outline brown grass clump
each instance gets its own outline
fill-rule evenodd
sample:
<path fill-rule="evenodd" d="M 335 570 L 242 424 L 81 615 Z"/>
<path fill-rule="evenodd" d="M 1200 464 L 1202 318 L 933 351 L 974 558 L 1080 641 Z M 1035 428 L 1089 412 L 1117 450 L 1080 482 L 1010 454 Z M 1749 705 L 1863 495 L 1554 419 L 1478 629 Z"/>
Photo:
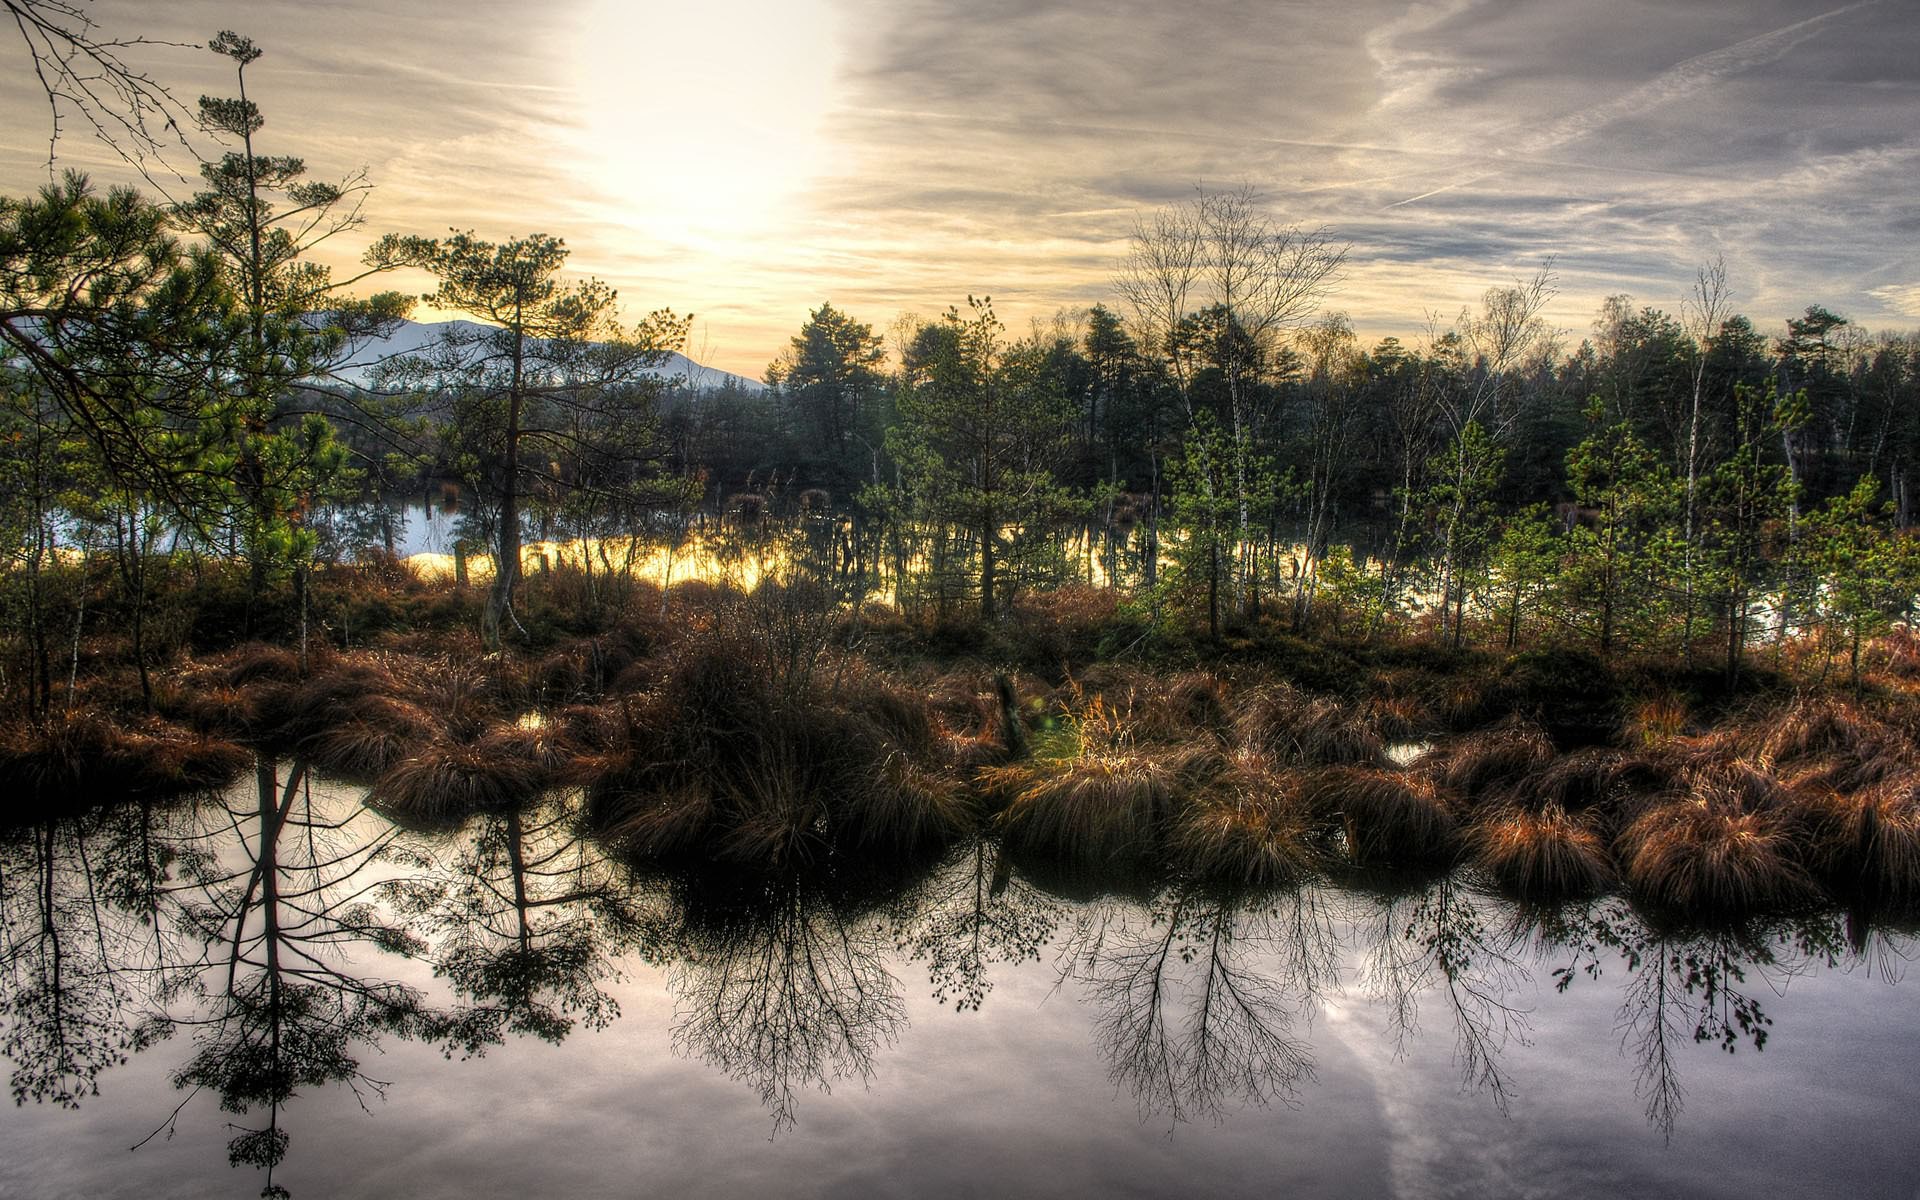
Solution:
<path fill-rule="evenodd" d="M 1209 786 L 1197 793 L 1177 818 L 1170 839 L 1170 858 L 1181 870 L 1204 880 L 1241 885 L 1266 886 L 1298 880 L 1311 872 L 1314 861 L 1312 846 L 1313 825 L 1296 776 L 1270 771 L 1263 762 L 1244 754 L 1220 771 Z"/>
<path fill-rule="evenodd" d="M 1444 786 L 1472 800 L 1514 784 L 1545 768 L 1556 756 L 1552 740 L 1536 722 L 1513 717 L 1493 727 L 1459 738 L 1429 756 Z"/>
<path fill-rule="evenodd" d="M 1903 778 L 1850 795 L 1830 793 L 1808 803 L 1806 814 L 1812 848 L 1811 856 L 1816 869 L 1840 891 L 1908 905 L 1920 899 L 1920 772 L 1912 772 Z"/>
<path fill-rule="evenodd" d="M 1360 865 L 1431 865 L 1451 861 L 1457 850 L 1456 823 L 1444 796 L 1432 778 L 1420 773 L 1368 768 L 1345 768 L 1327 772 L 1311 782 L 1311 797 L 1316 811 L 1340 820 L 1350 857 Z"/>
<path fill-rule="evenodd" d="M 489 727 L 475 741 L 476 749 L 503 759 L 523 764 L 534 773 L 543 789 L 568 778 L 575 761 L 580 755 L 579 749 L 567 737 L 564 728 L 543 719 L 523 720 L 513 724 L 500 724 Z"/>
<path fill-rule="evenodd" d="M 533 800 L 539 793 L 543 782 L 539 770 L 528 762 L 503 756 L 479 745 L 442 740 L 431 743 L 393 766 L 374 783 L 365 800 L 368 805 L 412 821 L 437 822 L 459 818 L 473 813 L 507 811 Z"/>
<path fill-rule="evenodd" d="M 693 852 L 709 837 L 717 816 L 715 798 L 710 790 L 691 782 L 672 789 L 637 797 L 622 805 L 617 817 L 603 824 L 598 833 L 605 842 L 618 851 L 644 858 L 672 858 Z"/>
<path fill-rule="evenodd" d="M 1162 695 L 1154 706 L 1180 727 L 1189 730 L 1203 730 L 1223 735 L 1231 727 L 1230 690 L 1226 682 L 1206 672 L 1190 671 L 1178 674 L 1167 682 Z"/>
<path fill-rule="evenodd" d="M 1538 809 L 1554 805 L 1574 813 L 1598 808 L 1607 814 L 1619 811 L 1637 812 L 1646 802 L 1662 794 L 1671 784 L 1673 772 L 1644 756 L 1604 747 L 1587 747 L 1557 758 L 1513 783 L 1506 794 L 1519 803 Z"/>
<path fill-rule="evenodd" d="M 1634 822 L 1620 838 L 1624 872 L 1633 890 L 1650 902 L 1679 911 L 1703 915 L 1728 915 L 1797 904 L 1812 894 L 1811 881 L 1795 862 L 1781 818 L 1776 813 L 1743 811 L 1729 802 L 1686 799 L 1653 808 Z"/>
<path fill-rule="evenodd" d="M 1186 796 L 1186 782 L 1167 760 L 1135 752 L 1083 756 L 1056 767 L 1033 767 L 1026 785 L 1019 788 L 998 818 L 1008 849 L 1091 867 L 1134 866 L 1153 850 L 1165 823 Z"/>
<path fill-rule="evenodd" d="M 925 847 L 946 844 L 975 825 L 975 806 L 957 781 L 923 768 L 904 755 L 895 755 L 884 764 L 874 787 L 843 794 L 831 807 L 838 840 L 847 845 L 909 853 Z"/>
<path fill-rule="evenodd" d="M 940 743 L 927 703 L 850 663 L 846 674 L 780 677 L 732 628 L 702 625 L 663 660 L 659 689 L 646 697 L 623 697 L 620 711 L 628 729 L 608 728 L 597 739 L 605 746 L 587 758 L 590 818 L 609 840 L 639 854 L 698 854 L 762 869 L 805 867 L 835 848 L 911 852 L 954 837 L 974 820 L 961 789 L 939 770 Z M 570 720 L 613 726 L 611 717 L 587 718 L 570 709 Z"/>
<path fill-rule="evenodd" d="M 1592 823 L 1572 814 L 1557 804 L 1550 803 L 1536 810 L 1512 806 L 1487 815 L 1474 825 L 1466 839 L 1471 861 L 1503 886 L 1525 898 L 1554 899 L 1593 895 L 1604 891 L 1614 883 L 1615 873 L 1604 843 Z"/>
<path fill-rule="evenodd" d="M 1634 708 L 1625 723 L 1624 733 L 1629 743 L 1647 747 L 1662 746 L 1683 734 L 1690 720 L 1691 715 L 1685 699 L 1679 696 L 1667 695 L 1643 701 Z"/>
<path fill-rule="evenodd" d="M 1793 786 L 1815 790 L 1833 788 L 1850 791 L 1883 783 L 1905 772 L 1915 760 L 1915 742 L 1856 704 L 1831 697 L 1802 697 L 1782 712 L 1767 716 L 1743 733 L 1743 746 Z"/>
<path fill-rule="evenodd" d="M 216 660 L 216 669 L 222 674 L 225 685 L 232 687 L 243 687 L 258 680 L 293 681 L 299 677 L 299 660 L 295 651 L 263 643 L 250 643 L 236 648 Z"/>
<path fill-rule="evenodd" d="M 9 724 L 0 731 L 0 792 L 66 808 L 81 808 L 137 798 L 152 798 L 219 789 L 234 781 L 253 761 L 252 755 L 240 746 L 156 720 L 125 728 L 101 713 L 83 709 L 57 712 L 40 721 Z"/>
<path fill-rule="evenodd" d="M 1384 761 L 1385 746 L 1380 736 L 1365 719 L 1337 700 L 1323 697 L 1311 697 L 1286 687 L 1263 690 L 1245 707 L 1236 725 L 1242 744 L 1266 754 L 1285 765 L 1376 765 Z"/>
<path fill-rule="evenodd" d="M 354 780 L 375 779 L 436 736 L 439 728 L 430 715 L 416 705 L 386 696 L 366 695 L 344 706 L 338 722 L 302 740 L 301 751 L 323 773 Z"/>

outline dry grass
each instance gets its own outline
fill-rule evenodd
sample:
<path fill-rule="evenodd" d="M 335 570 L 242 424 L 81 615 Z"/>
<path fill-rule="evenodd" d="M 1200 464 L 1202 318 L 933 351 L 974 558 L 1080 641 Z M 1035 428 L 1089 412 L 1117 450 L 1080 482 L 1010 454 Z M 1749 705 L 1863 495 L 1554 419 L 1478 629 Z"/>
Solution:
<path fill-rule="evenodd" d="M 1630 744 L 1651 748 L 1663 746 L 1684 733 L 1691 719 L 1689 708 L 1684 698 L 1676 695 L 1666 695 L 1643 701 L 1634 707 L 1627 719 L 1623 733 Z"/>
<path fill-rule="evenodd" d="M 676 788 L 647 795 L 622 805 L 618 817 L 602 825 L 598 835 L 615 850 L 641 858 L 666 859 L 688 854 L 699 848 L 709 837 L 717 817 L 715 799 L 711 791 L 694 782 Z"/>
<path fill-rule="evenodd" d="M 370 780 L 380 776 L 411 753 L 429 743 L 438 733 L 438 725 L 426 711 L 409 702 L 378 695 L 364 695 L 342 705 L 336 722 L 303 740 L 300 750 L 322 772 L 351 780 Z"/>
<path fill-rule="evenodd" d="M 1312 780 L 1310 795 L 1315 811 L 1340 821 L 1350 857 L 1360 865 L 1431 865 L 1451 861 L 1458 849 L 1458 831 L 1450 808 L 1435 780 L 1421 773 L 1373 768 L 1344 768 L 1327 772 Z"/>
<path fill-rule="evenodd" d="M 1784 711 L 1766 716 L 1742 731 L 1742 746 L 1792 785 L 1817 790 L 1832 788 L 1849 791 L 1881 784 L 1905 772 L 1916 759 L 1914 741 L 1853 702 L 1830 697 L 1802 697 Z"/>
<path fill-rule="evenodd" d="M 542 790 L 570 778 L 573 767 L 580 756 L 580 750 L 567 736 L 564 727 L 542 719 L 490 726 L 475 740 L 474 747 L 484 753 L 525 766 L 539 780 Z"/>
<path fill-rule="evenodd" d="M 1605 845 L 1593 822 L 1572 814 L 1558 804 L 1549 803 L 1536 810 L 1515 806 L 1489 813 L 1473 825 L 1466 838 L 1470 860 L 1504 887 L 1525 898 L 1549 900 L 1602 893 L 1612 885 L 1616 876 Z"/>
<path fill-rule="evenodd" d="M 1385 745 L 1379 734 L 1365 718 L 1337 700 L 1325 697 L 1311 697 L 1290 688 L 1278 687 L 1261 690 L 1245 707 L 1236 724 L 1241 743 L 1286 765 L 1319 766 L 1346 765 L 1378 765 L 1384 761 Z"/>
<path fill-rule="evenodd" d="M 367 805 L 411 821 L 436 823 L 460 818 L 473 813 L 509 811 L 536 798 L 543 784 L 539 769 L 527 762 L 504 757 L 478 745 L 442 740 L 432 743 L 397 763 L 377 780 L 367 795 Z"/>
<path fill-rule="evenodd" d="M 1514 717 L 1486 730 L 1466 735 L 1424 757 L 1421 766 L 1435 769 L 1441 782 L 1449 789 L 1468 799 L 1476 799 L 1508 789 L 1547 767 L 1555 756 L 1555 747 L 1545 731 L 1535 722 Z"/>
<path fill-rule="evenodd" d="M 977 819 L 975 807 L 958 781 L 921 767 L 905 755 L 896 755 L 885 762 L 873 787 L 841 795 L 830 808 L 838 842 L 862 848 L 911 853 L 927 847 L 946 844 L 975 826 Z"/>
<path fill-rule="evenodd" d="M 83 709 L 57 712 L 40 721 L 12 723 L 0 729 L 0 792 L 63 808 L 77 808 L 219 789 L 237 778 L 253 763 L 253 755 L 238 745 L 153 719 L 128 728 L 101 713 Z"/>
<path fill-rule="evenodd" d="M 1830 793 L 1808 802 L 1804 811 L 1811 843 L 1811 858 L 1819 873 L 1841 891 L 1906 905 L 1920 899 L 1920 771 L 1911 771 L 1905 776 L 1852 795 Z"/>
<path fill-rule="evenodd" d="M 1744 811 L 1729 801 L 1683 799 L 1651 809 L 1629 827 L 1619 842 L 1625 875 L 1634 893 L 1657 905 L 1697 915 L 1728 915 L 1791 906 L 1805 901 L 1812 893 L 1812 882 L 1794 859 L 1784 823 L 1778 813 Z"/>
<path fill-rule="evenodd" d="M 1179 869 L 1199 879 L 1230 884 L 1265 886 L 1298 880 L 1311 872 L 1315 861 L 1311 840 L 1315 829 L 1296 776 L 1274 771 L 1255 756 L 1241 755 L 1217 773 L 1204 790 L 1198 791 L 1178 815 L 1168 843 L 1171 860 Z"/>
<path fill-rule="evenodd" d="M 1134 866 L 1155 849 L 1163 827 L 1188 792 L 1188 779 L 1167 759 L 1135 751 L 1083 756 L 1061 765 L 1028 767 L 1024 786 L 1012 787 L 1011 775 L 996 782 L 1013 794 L 998 820 L 1009 850 L 1090 867 Z"/>

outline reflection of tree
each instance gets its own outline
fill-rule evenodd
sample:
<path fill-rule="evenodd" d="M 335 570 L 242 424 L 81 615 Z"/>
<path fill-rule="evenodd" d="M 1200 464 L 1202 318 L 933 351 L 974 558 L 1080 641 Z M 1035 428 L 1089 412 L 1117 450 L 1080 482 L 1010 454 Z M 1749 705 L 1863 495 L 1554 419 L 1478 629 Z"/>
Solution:
<path fill-rule="evenodd" d="M 963 1009 L 978 1009 L 993 984 L 985 977 L 988 964 L 1035 960 L 1060 920 L 1061 906 L 1024 880 L 1013 875 L 997 844 L 977 837 L 971 845 L 948 859 L 907 896 L 896 912 L 895 931 L 898 947 L 927 962 L 935 1000 Z"/>
<path fill-rule="evenodd" d="M 526 809 L 476 818 L 468 841 L 450 864 L 418 860 L 432 871 L 389 886 L 389 893 L 422 919 L 432 938 L 436 967 L 466 1002 L 446 1036 L 472 1054 L 510 1034 L 528 1034 L 558 1043 L 579 1023 L 602 1029 L 619 1015 L 618 1003 L 601 985 L 619 977 L 612 956 L 627 949 L 649 954 L 659 920 L 641 906 L 646 894 L 622 881 L 565 804 L 550 800 Z"/>
<path fill-rule="evenodd" d="M 386 923 L 368 897 L 376 884 L 360 875 L 386 849 L 394 832 L 357 806 L 336 820 L 316 806 L 303 763 L 293 764 L 283 786 L 274 763 L 263 760 L 256 770 L 256 803 L 215 806 L 213 825 L 202 834 L 210 846 L 180 898 L 180 922 L 205 948 L 191 975 L 163 992 L 163 998 L 193 998 L 199 1011 L 171 1021 L 195 1028 L 194 1056 L 173 1075 L 176 1087 L 214 1090 L 223 1109 L 240 1115 L 265 1109 L 265 1123 L 233 1127 L 229 1159 L 266 1169 L 265 1195 L 286 1195 L 272 1180 L 273 1169 L 284 1157 L 290 1140 L 282 1125 L 282 1107 L 300 1088 L 344 1081 L 359 1095 L 382 1093 L 384 1085 L 361 1071 L 357 1051 L 387 1032 L 426 1036 L 440 1023 L 422 1008 L 418 991 L 396 982 L 363 978 L 339 965 L 347 947 L 357 944 L 408 954 L 420 948 L 408 935 Z"/>
<path fill-rule="evenodd" d="M 169 853 L 151 832 L 156 810 L 144 803 L 38 822 L 0 843 L 0 1049 L 13 1063 L 10 1082 L 15 1102 L 50 1102 L 71 1108 L 98 1090 L 98 1076 L 165 1029 L 139 1020 L 139 986 L 160 961 L 154 912 Z"/>
<path fill-rule="evenodd" d="M 795 1090 L 810 1084 L 826 1092 L 838 1079 L 870 1079 L 875 1052 L 893 1042 L 905 1020 L 905 1008 L 885 963 L 888 946 L 883 923 L 852 918 L 807 881 L 792 879 L 772 882 L 740 903 L 692 907 L 681 943 L 683 957 L 670 983 L 676 998 L 675 1047 L 754 1087 L 773 1116 L 773 1136 L 795 1123 Z"/>
<path fill-rule="evenodd" d="M 1749 922 L 1731 926 L 1680 931 L 1651 927 L 1623 902 L 1607 900 L 1563 921 L 1551 935 L 1573 954 L 1571 962 L 1554 970 L 1557 989 L 1565 992 L 1581 975 L 1597 981 L 1603 974 L 1602 952 L 1618 954 L 1627 972 L 1617 1024 L 1623 1047 L 1635 1057 L 1635 1093 L 1645 1104 L 1649 1123 L 1670 1139 L 1686 1099 L 1675 1059 L 1676 1048 L 1687 1042 L 1717 1044 L 1730 1055 L 1749 1042 L 1756 1052 L 1764 1049 L 1772 1024 L 1758 997 L 1747 990 L 1750 972 L 1777 993 L 1817 960 L 1833 965 L 1842 942 L 1832 920 L 1824 917 L 1783 926 Z"/>
<path fill-rule="evenodd" d="M 1504 1114 L 1511 1099 L 1511 1081 L 1500 1065 L 1500 1056 L 1510 1038 L 1524 1038 L 1528 1028 L 1524 1011 L 1513 1001 L 1517 993 L 1531 986 L 1531 976 L 1511 952 L 1510 939 L 1496 939 L 1480 907 L 1484 900 L 1447 875 L 1418 892 L 1392 895 L 1380 904 L 1366 972 L 1368 987 L 1387 1007 L 1389 1029 L 1402 1053 L 1417 1033 L 1421 996 L 1431 993 L 1445 1004 L 1455 1027 L 1455 1059 L 1465 1086 L 1485 1090 Z"/>
<path fill-rule="evenodd" d="M 1300 1086 L 1315 1076 L 1309 1049 L 1292 1032 L 1337 973 L 1338 940 L 1319 893 L 1303 890 L 1245 908 L 1234 898 L 1182 889 L 1160 896 L 1142 913 L 1111 907 L 1091 911 L 1079 924 L 1061 959 L 1065 974 L 1079 981 L 1101 1011 L 1094 1026 L 1114 1080 L 1131 1090 L 1144 1114 L 1163 1114 L 1176 1123 L 1195 1113 L 1219 1119 L 1231 1103 L 1292 1102 Z"/>

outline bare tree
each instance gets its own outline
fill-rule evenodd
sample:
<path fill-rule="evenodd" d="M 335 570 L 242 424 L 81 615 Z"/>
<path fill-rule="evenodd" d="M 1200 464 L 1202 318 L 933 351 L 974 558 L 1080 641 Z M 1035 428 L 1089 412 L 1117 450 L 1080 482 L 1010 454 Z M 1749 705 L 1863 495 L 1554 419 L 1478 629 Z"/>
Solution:
<path fill-rule="evenodd" d="M 1731 310 L 1731 296 L 1724 259 L 1719 256 L 1698 268 L 1693 289 L 1683 305 L 1684 327 L 1694 343 L 1694 359 L 1690 375 L 1691 393 L 1686 447 L 1684 509 L 1684 614 L 1683 639 L 1687 661 L 1691 664 L 1696 598 L 1696 574 L 1698 555 L 1698 484 L 1701 457 L 1702 413 L 1710 347 Z"/>
<path fill-rule="evenodd" d="M 1135 314 L 1142 343 L 1163 357 L 1192 418 L 1191 384 L 1195 353 L 1208 354 L 1224 376 L 1228 394 L 1240 563 L 1235 576 L 1235 603 L 1242 604 L 1252 572 L 1250 527 L 1256 387 L 1268 371 L 1283 333 L 1304 324 L 1334 287 L 1349 248 L 1324 228 L 1310 230 L 1276 224 L 1250 185 L 1224 192 L 1207 192 L 1139 221 L 1115 284 Z"/>
<path fill-rule="evenodd" d="M 1530 279 L 1486 290 L 1479 311 L 1463 310 L 1446 342 L 1459 357 L 1463 375 L 1457 387 L 1440 391 L 1438 409 L 1448 440 L 1444 474 L 1435 493 L 1439 504 L 1441 637 L 1451 629 L 1458 645 L 1467 589 L 1463 578 L 1474 532 L 1469 516 L 1491 485 L 1503 447 L 1524 409 L 1524 394 L 1516 385 L 1521 368 L 1552 353 L 1556 335 L 1541 314 L 1557 292 L 1551 259 Z"/>
<path fill-rule="evenodd" d="M 126 60 L 125 53 L 140 46 L 190 47 L 142 37 L 119 37 L 103 31 L 88 12 L 88 0 L 0 0 L 0 8 L 18 31 L 49 109 L 48 165 L 50 174 L 68 116 L 76 116 L 94 131 L 97 137 L 135 167 L 175 146 L 188 146 L 180 118 L 192 115 L 164 86 Z"/>

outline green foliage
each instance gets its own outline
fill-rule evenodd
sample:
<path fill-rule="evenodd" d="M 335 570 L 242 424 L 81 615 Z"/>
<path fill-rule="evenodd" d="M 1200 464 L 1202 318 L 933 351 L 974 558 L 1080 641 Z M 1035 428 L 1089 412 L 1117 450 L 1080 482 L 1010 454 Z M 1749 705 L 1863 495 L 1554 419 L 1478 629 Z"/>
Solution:
<path fill-rule="evenodd" d="M 1589 631 L 1600 654 L 1609 654 L 1624 637 L 1645 646 L 1661 627 L 1670 603 L 1672 565 L 1681 561 L 1679 532 L 1675 523 L 1680 511 L 1680 489 L 1670 471 L 1623 420 L 1609 423 L 1604 403 L 1596 396 L 1588 407 L 1589 435 L 1567 455 L 1568 481 L 1583 515 L 1568 533 L 1568 566 L 1563 578 L 1569 615 Z"/>

